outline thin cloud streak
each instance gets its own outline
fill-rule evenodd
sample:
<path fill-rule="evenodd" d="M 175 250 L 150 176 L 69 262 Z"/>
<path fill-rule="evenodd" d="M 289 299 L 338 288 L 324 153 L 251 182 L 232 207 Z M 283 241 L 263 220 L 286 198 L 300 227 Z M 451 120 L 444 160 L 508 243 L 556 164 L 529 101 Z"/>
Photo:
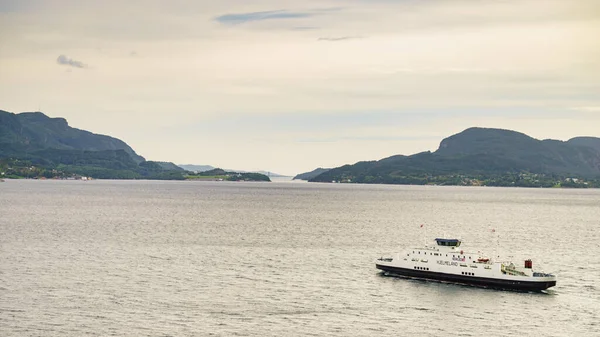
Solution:
<path fill-rule="evenodd" d="M 600 106 L 587 106 L 585 107 L 576 107 L 570 109 L 572 110 L 586 112 L 600 112 Z"/>
<path fill-rule="evenodd" d="M 355 39 L 362 39 L 365 37 L 359 36 L 342 36 L 338 37 L 320 37 L 316 40 L 321 41 L 336 42 L 341 41 Z"/>
<path fill-rule="evenodd" d="M 432 141 L 440 138 L 436 136 L 365 136 L 363 137 L 335 137 L 315 138 L 311 138 L 297 139 L 296 142 L 299 143 L 328 143 L 337 142 L 356 141 L 377 142 L 408 141 L 421 141 L 425 140 L 428 141 Z"/>
<path fill-rule="evenodd" d="M 269 20 L 280 19 L 290 19 L 305 18 L 313 16 L 313 14 L 305 12 L 292 12 L 285 10 L 274 10 L 276 11 L 271 11 L 253 12 L 247 13 L 227 14 L 215 17 L 217 18 L 214 19 L 220 23 L 231 25 L 247 23 L 248 22 Z"/>
<path fill-rule="evenodd" d="M 319 27 L 307 26 L 300 26 L 298 27 L 293 27 L 289 30 L 296 31 L 305 31 L 316 30 L 320 29 Z"/>

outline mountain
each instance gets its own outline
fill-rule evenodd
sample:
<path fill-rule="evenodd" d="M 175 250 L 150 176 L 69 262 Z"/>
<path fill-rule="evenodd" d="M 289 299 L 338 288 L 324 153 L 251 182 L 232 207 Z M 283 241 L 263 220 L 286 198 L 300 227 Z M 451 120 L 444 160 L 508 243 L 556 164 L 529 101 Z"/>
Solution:
<path fill-rule="evenodd" d="M 186 171 L 186 170 L 179 166 L 171 162 L 158 161 L 154 161 L 161 167 L 162 170 L 173 171 Z"/>
<path fill-rule="evenodd" d="M 87 131 L 70 127 L 64 118 L 51 118 L 40 112 L 30 112 L 15 114 L 0 110 L 0 170 L 5 176 L 20 177 L 69 177 L 75 175 L 89 176 L 94 178 L 115 179 L 184 179 L 185 171 L 172 163 L 147 161 L 121 140 L 108 136 L 95 134 Z"/>
<path fill-rule="evenodd" d="M 295 175 L 293 179 L 294 180 L 310 180 L 325 172 L 329 171 L 331 169 L 325 168 L 318 168 L 312 171 L 299 174 Z"/>
<path fill-rule="evenodd" d="M 567 141 L 568 144 L 579 146 L 585 146 L 590 147 L 598 151 L 600 151 L 600 138 L 590 137 L 576 137 Z"/>
<path fill-rule="evenodd" d="M 524 171 L 539 173 L 573 175 L 592 177 L 600 175 L 600 148 L 596 149 L 588 145 L 600 142 L 600 138 L 587 137 L 574 139 L 566 142 L 555 140 L 537 140 L 519 132 L 498 129 L 470 128 L 456 135 L 444 139 L 435 154 L 441 156 L 454 159 L 467 159 L 484 156 L 497 161 L 496 168 L 501 170 Z M 587 144 L 582 147 L 581 143 Z"/>
<path fill-rule="evenodd" d="M 188 171 L 199 173 L 199 172 L 203 172 L 213 170 L 215 169 L 215 167 L 208 165 L 200 165 L 188 164 L 180 165 L 182 164 L 178 165 L 178 166 Z"/>
<path fill-rule="evenodd" d="M 226 171 L 231 171 L 241 173 L 255 173 L 263 175 L 270 177 L 275 177 L 273 178 L 282 177 L 288 177 L 288 176 L 268 171 L 261 170 L 255 171 L 237 170 L 229 170 L 229 169 Z"/>
<path fill-rule="evenodd" d="M 64 118 L 51 118 L 40 112 L 28 112 L 16 114 L 0 110 L 0 144 L 4 144 L 6 149 L 7 144 L 12 144 L 12 148 L 24 148 L 30 151 L 48 148 L 68 150 L 100 151 L 109 150 L 124 150 L 136 163 L 140 163 L 146 159 L 136 154 L 134 150 L 121 140 L 108 136 L 95 134 L 90 132 L 70 127 Z"/>
<path fill-rule="evenodd" d="M 469 128 L 462 132 L 442 140 L 436 152 L 423 152 L 409 156 L 397 155 L 377 161 L 361 162 L 336 168 L 314 177 L 311 181 L 328 182 L 334 181 L 368 183 L 423 184 L 464 184 L 466 180 L 477 183 L 488 181 L 490 185 L 497 184 L 531 184 L 545 180 L 547 176 L 578 177 L 593 179 L 600 179 L 600 138 L 588 137 L 577 137 L 566 142 L 555 140 L 538 140 L 521 133 L 509 130 L 480 128 Z"/>
<path fill-rule="evenodd" d="M 199 173 L 210 171 L 215 169 L 215 167 L 208 165 L 183 164 L 178 166 L 188 171 Z M 257 173 L 271 177 L 287 177 L 284 175 L 278 174 L 273 172 L 258 170 L 260 171 L 250 171 L 231 169 L 224 169 L 228 172 L 243 173 Z"/>

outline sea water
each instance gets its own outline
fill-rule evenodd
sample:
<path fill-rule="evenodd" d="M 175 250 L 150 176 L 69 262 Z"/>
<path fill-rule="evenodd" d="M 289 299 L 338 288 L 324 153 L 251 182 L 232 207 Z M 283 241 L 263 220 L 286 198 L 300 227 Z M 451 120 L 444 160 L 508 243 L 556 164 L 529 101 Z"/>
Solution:
<path fill-rule="evenodd" d="M 121 181 L 52 181 L 10 180 L 0 184 L 0 336 L 372 336 L 382 334 L 416 336 L 567 336 L 600 335 L 600 190 L 539 189 L 288 183 Z M 532 257 L 534 269 L 557 274 L 558 285 L 544 293 L 523 293 L 386 277 L 376 270 L 373 260 L 411 246 L 419 246 L 441 237 L 462 238 L 464 250 L 482 251 L 519 262 Z"/>

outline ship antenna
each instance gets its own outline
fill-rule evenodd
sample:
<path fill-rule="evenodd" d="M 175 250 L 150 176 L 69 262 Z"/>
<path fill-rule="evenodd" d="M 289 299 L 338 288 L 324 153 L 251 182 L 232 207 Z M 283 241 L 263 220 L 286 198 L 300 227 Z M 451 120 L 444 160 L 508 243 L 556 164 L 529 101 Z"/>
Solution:
<path fill-rule="evenodd" d="M 495 229 L 492 229 L 492 233 L 495 234 L 496 242 L 496 244 L 494 252 L 494 259 L 498 259 L 499 261 L 499 236 L 496 232 Z"/>

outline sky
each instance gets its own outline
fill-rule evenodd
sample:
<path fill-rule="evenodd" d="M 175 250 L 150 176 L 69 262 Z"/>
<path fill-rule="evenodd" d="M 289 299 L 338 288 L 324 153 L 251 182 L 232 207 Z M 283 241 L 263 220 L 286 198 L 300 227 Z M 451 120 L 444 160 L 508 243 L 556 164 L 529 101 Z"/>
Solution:
<path fill-rule="evenodd" d="M 567 139 L 582 135 L 600 137 L 600 1 L 596 0 L 237 0 L 206 1 L 158 0 L 101 1 L 79 0 L 0 0 L 0 109 L 13 112 L 41 111 L 52 117 L 65 117 L 71 126 L 122 139 L 148 160 L 172 161 L 178 164 L 201 164 L 247 170 L 263 170 L 292 175 L 321 167 L 333 167 L 400 154 L 434 151 L 442 139 L 472 126 L 501 128 L 519 131 L 539 139 Z"/>

